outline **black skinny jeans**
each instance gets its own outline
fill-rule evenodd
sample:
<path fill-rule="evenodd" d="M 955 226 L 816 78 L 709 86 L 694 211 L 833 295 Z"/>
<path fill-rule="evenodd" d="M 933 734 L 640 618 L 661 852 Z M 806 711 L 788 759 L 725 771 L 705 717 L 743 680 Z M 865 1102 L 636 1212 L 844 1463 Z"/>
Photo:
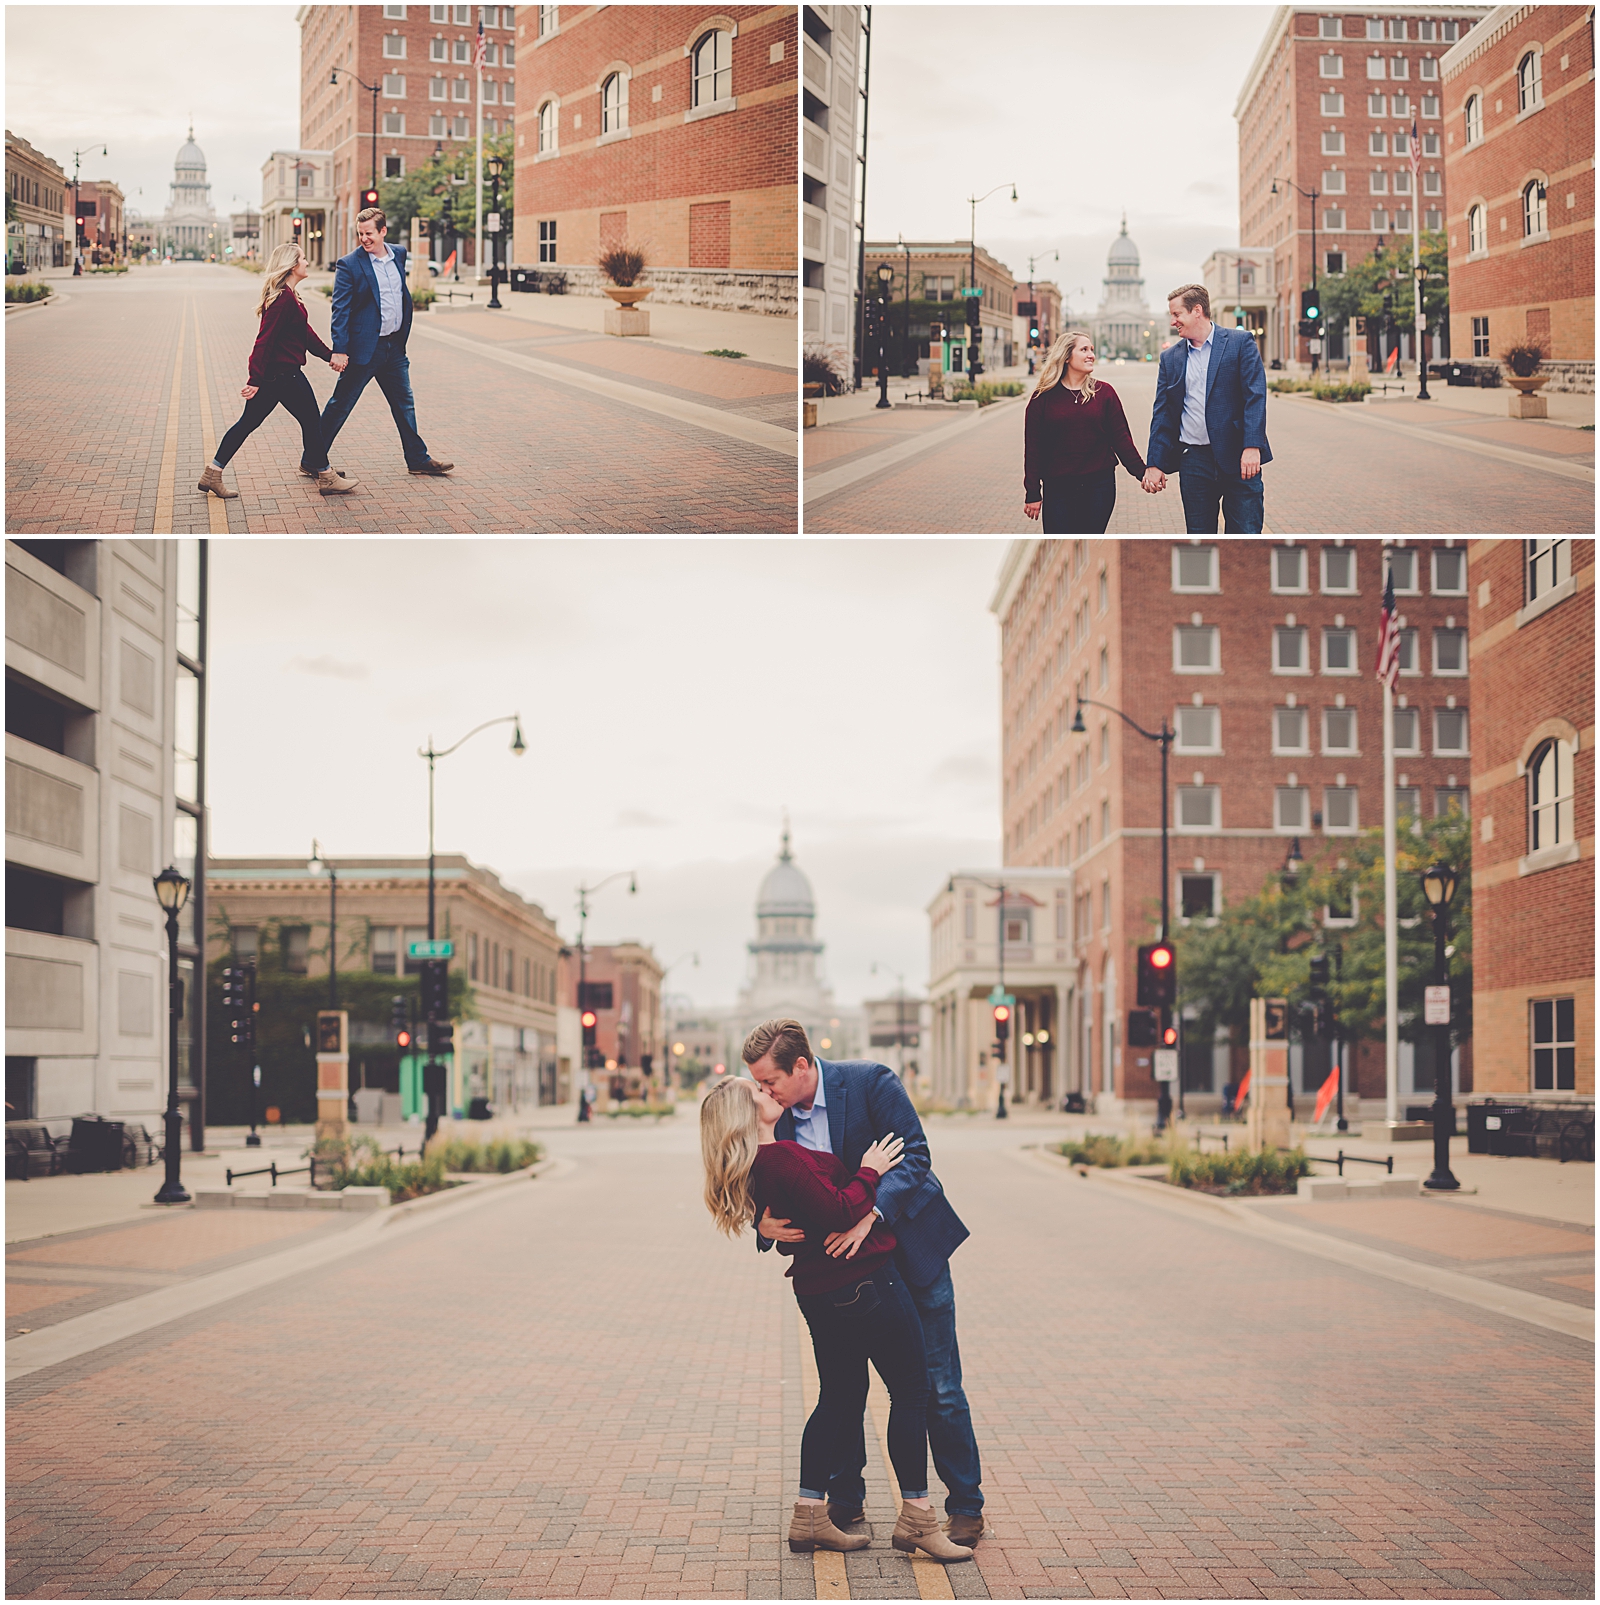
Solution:
<path fill-rule="evenodd" d="M 1043 509 L 1042 532 L 1048 534 L 1104 533 L 1115 506 L 1116 498 L 1116 465 L 1098 473 L 1065 475 L 1045 478 L 1042 482 Z"/>
<path fill-rule="evenodd" d="M 887 1435 L 889 1454 L 904 1497 L 925 1497 L 927 1489 L 927 1445 L 926 1418 L 929 1384 L 920 1319 L 908 1290 L 891 1262 L 868 1277 L 835 1291 L 795 1295 L 811 1333 L 819 1378 L 819 1398 L 802 1436 L 800 1490 L 802 1497 L 823 1498 L 834 1470 L 850 1461 L 852 1445 L 858 1443 L 868 1392 L 868 1360 L 876 1368 L 891 1396 Z"/>
<path fill-rule="evenodd" d="M 244 412 L 226 434 L 216 453 L 216 461 L 225 467 L 248 436 L 255 431 L 280 404 L 294 416 L 301 426 L 303 444 L 302 463 L 316 473 L 328 466 L 319 405 L 302 368 L 289 364 L 275 364 L 258 388 L 257 394 L 246 401 Z"/>

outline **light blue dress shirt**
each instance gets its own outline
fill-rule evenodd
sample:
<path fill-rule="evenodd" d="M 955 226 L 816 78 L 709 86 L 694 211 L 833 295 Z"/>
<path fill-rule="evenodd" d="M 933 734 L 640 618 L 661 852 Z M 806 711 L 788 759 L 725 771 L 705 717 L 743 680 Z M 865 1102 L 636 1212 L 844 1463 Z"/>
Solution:
<path fill-rule="evenodd" d="M 380 337 L 396 333 L 401 326 L 403 311 L 402 287 L 395 252 L 385 243 L 386 256 L 371 258 L 378 285 L 380 298 Z"/>
<path fill-rule="evenodd" d="M 815 1096 L 810 1110 L 802 1111 L 797 1105 L 790 1110 L 794 1119 L 795 1139 L 803 1148 L 820 1152 L 832 1152 L 825 1098 L 824 1081 L 819 1068 Z"/>
<path fill-rule="evenodd" d="M 1207 377 L 1216 327 L 1213 323 L 1205 341 L 1197 348 L 1189 343 L 1186 355 L 1186 385 L 1180 425 L 1180 443 L 1200 446 L 1210 443 L 1205 416 Z"/>

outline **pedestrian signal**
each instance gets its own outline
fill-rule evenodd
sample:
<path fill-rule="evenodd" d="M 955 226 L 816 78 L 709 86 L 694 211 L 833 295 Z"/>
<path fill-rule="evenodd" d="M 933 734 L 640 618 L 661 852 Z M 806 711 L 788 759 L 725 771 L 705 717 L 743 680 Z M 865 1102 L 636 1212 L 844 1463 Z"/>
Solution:
<path fill-rule="evenodd" d="M 1137 951 L 1137 1002 L 1141 1007 L 1170 1008 L 1176 1003 L 1176 978 L 1175 951 L 1169 943 L 1155 943 L 1139 947 Z"/>

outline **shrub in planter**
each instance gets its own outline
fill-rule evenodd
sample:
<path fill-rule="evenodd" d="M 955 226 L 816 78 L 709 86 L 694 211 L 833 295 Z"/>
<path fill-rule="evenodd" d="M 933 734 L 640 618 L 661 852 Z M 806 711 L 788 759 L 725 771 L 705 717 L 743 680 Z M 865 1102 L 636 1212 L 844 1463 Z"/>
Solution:
<path fill-rule="evenodd" d="M 446 1171 L 458 1173 L 493 1172 L 505 1174 L 532 1164 L 542 1157 L 543 1150 L 540 1144 L 524 1139 L 492 1139 L 485 1141 L 467 1138 L 445 1138 L 441 1133 L 429 1147 L 427 1158 L 442 1157 Z"/>
<path fill-rule="evenodd" d="M 803 385 L 819 385 L 823 396 L 836 396 L 842 394 L 845 386 L 845 376 L 838 370 L 838 358 L 824 346 L 814 345 L 806 348 L 803 355 Z"/>
<path fill-rule="evenodd" d="M 1258 1196 L 1294 1192 L 1300 1177 L 1311 1175 L 1310 1163 L 1302 1148 L 1285 1153 L 1272 1150 L 1215 1154 L 1197 1154 L 1186 1149 L 1173 1155 L 1169 1165 L 1168 1179 L 1172 1184 L 1221 1196 Z"/>
<path fill-rule="evenodd" d="M 1501 351 L 1500 358 L 1518 378 L 1531 378 L 1549 355 L 1538 342 L 1523 342 L 1510 345 Z"/>
<path fill-rule="evenodd" d="M 620 289 L 635 286 L 648 264 L 642 248 L 624 243 L 603 250 L 598 259 L 598 265 L 607 278 Z"/>
<path fill-rule="evenodd" d="M 1094 1166 L 1098 1168 L 1117 1168 L 1133 1165 L 1147 1165 L 1165 1162 L 1171 1157 L 1171 1147 L 1154 1139 L 1089 1133 L 1081 1140 L 1068 1140 L 1055 1145 L 1055 1150 L 1075 1164 Z"/>
<path fill-rule="evenodd" d="M 30 303 L 46 300 L 53 292 L 48 284 L 27 282 L 16 284 L 7 282 L 5 298 L 7 303 Z"/>
<path fill-rule="evenodd" d="M 1338 403 L 1362 401 L 1371 391 L 1371 385 L 1363 382 L 1338 384 L 1315 384 L 1310 387 L 1313 397 L 1318 400 Z"/>
<path fill-rule="evenodd" d="M 432 306 L 437 298 L 436 292 L 430 288 L 422 288 L 412 292 L 413 306 L 419 310 L 424 310 Z"/>

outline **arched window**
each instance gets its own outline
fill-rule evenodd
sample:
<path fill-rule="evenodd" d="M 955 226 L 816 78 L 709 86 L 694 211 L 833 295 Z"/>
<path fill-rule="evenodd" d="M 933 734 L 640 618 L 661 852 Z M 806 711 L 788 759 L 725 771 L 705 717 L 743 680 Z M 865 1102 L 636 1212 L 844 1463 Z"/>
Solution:
<path fill-rule="evenodd" d="M 1547 232 L 1547 210 L 1546 185 L 1542 180 L 1534 179 L 1527 184 L 1523 191 L 1524 236 L 1540 235 Z"/>
<path fill-rule="evenodd" d="M 1517 71 L 1519 112 L 1525 112 L 1539 104 L 1541 97 L 1541 59 L 1539 51 L 1529 50 L 1519 62 Z"/>
<path fill-rule="evenodd" d="M 557 104 L 552 100 L 548 100 L 540 105 L 538 112 L 538 150 L 541 155 L 556 150 L 557 130 Z"/>
<path fill-rule="evenodd" d="M 731 32 L 715 28 L 702 36 L 693 49 L 693 106 L 700 107 L 731 98 Z"/>
<path fill-rule="evenodd" d="M 1470 145 L 1482 139 L 1482 97 L 1478 94 L 1470 95 L 1465 104 L 1465 123 L 1466 143 Z"/>
<path fill-rule="evenodd" d="M 602 86 L 602 134 L 617 133 L 627 125 L 627 79 L 621 72 L 614 72 L 607 77 Z"/>
<path fill-rule="evenodd" d="M 1474 254 L 1486 250 L 1486 225 L 1485 210 L 1482 205 L 1474 205 L 1468 211 L 1468 254 Z"/>
<path fill-rule="evenodd" d="M 1555 737 L 1535 750 L 1527 765 L 1528 807 L 1528 850 L 1530 854 L 1573 841 L 1573 744 Z"/>

